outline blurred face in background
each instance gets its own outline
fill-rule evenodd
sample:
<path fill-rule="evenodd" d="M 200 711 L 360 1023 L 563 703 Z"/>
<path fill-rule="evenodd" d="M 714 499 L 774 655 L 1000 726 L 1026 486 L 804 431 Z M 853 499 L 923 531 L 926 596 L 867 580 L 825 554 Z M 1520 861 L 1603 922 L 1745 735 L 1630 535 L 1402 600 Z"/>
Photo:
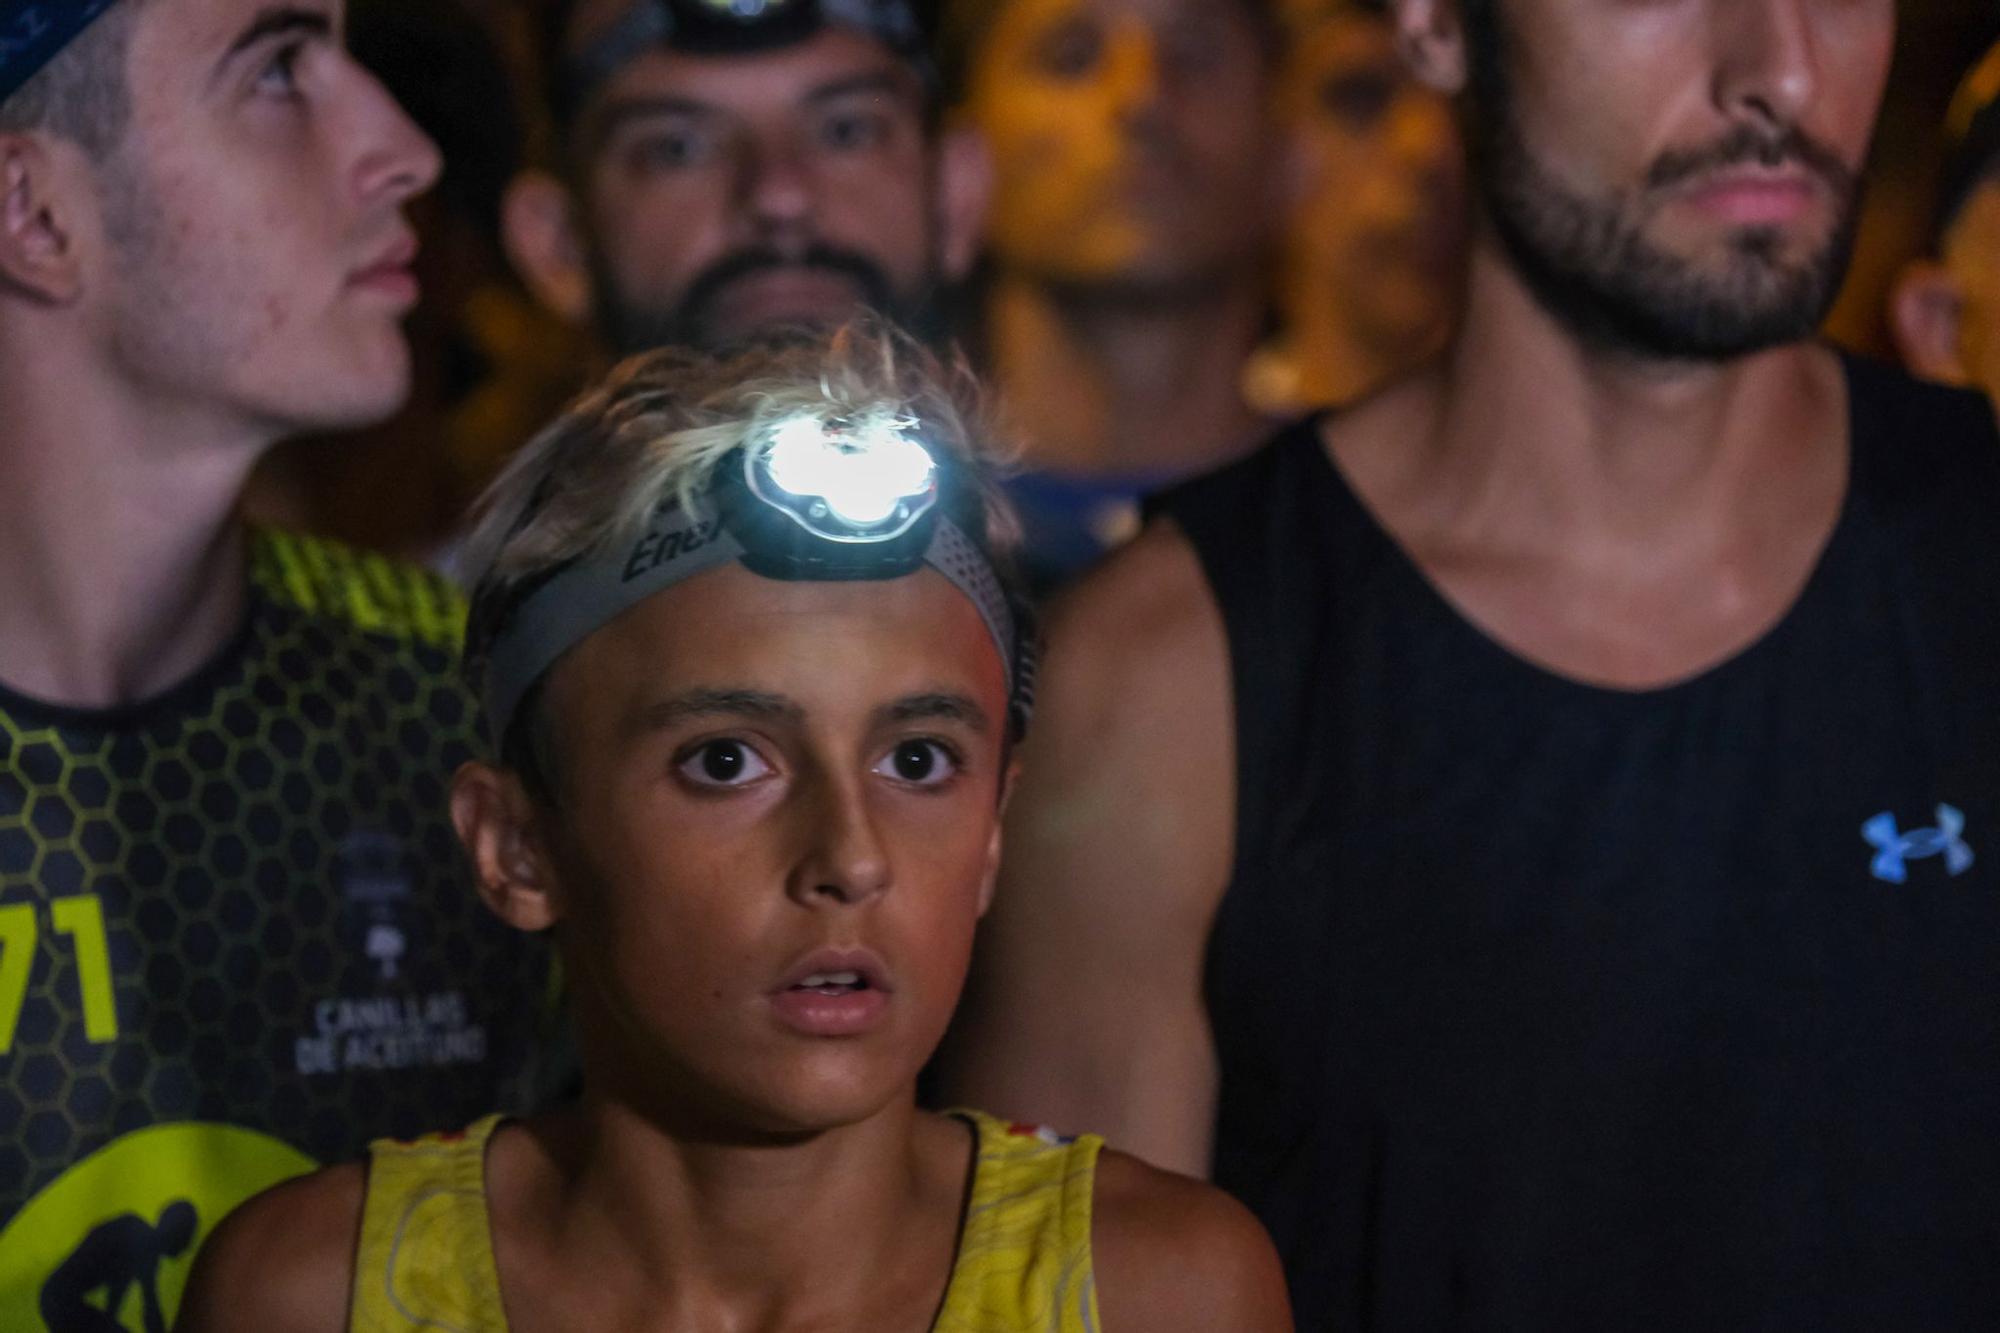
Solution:
<path fill-rule="evenodd" d="M 1280 72 L 1278 106 L 1294 152 L 1294 196 L 1285 224 L 1279 295 L 1289 323 L 1329 320 L 1342 326 L 1347 340 L 1387 356 L 1428 343 L 1443 329 L 1455 305 L 1465 238 L 1462 161 L 1450 103 L 1412 78 L 1395 50 L 1393 27 L 1378 15 L 1343 5 L 1319 8 L 1322 16 L 1299 25 Z"/>
<path fill-rule="evenodd" d="M 1127 286 L 1148 291 L 1204 283 L 1255 264 L 1268 240 L 1273 189 L 1268 44 L 1248 0 L 1004 0 L 974 57 L 967 81 L 965 113 L 985 136 L 993 157 L 995 194 L 987 239 L 1000 266 L 1051 284 Z"/>
<path fill-rule="evenodd" d="M 1979 389 L 2000 402 L 2000 175 L 1990 175 L 1967 195 L 1942 233 L 1937 259 L 1912 262 L 1900 277 L 1892 301 L 1892 326 L 1904 363 L 1916 374 L 1947 384 Z"/>
<path fill-rule="evenodd" d="M 1958 347 L 1964 383 L 1978 388 L 2000 401 L 2000 179 L 1990 179 L 1970 196 L 1947 236 L 1943 263 L 1959 288 Z"/>
<path fill-rule="evenodd" d="M 568 147 L 571 178 L 566 188 L 545 176 L 518 183 L 508 203 L 510 250 L 545 302 L 579 322 L 592 322 L 620 355 L 660 345 L 720 346 L 782 328 L 836 325 L 865 304 L 907 323 L 918 321 L 936 288 L 969 268 L 984 200 L 984 160 L 964 139 L 930 132 L 924 83 L 906 61 L 858 29 L 831 26 L 788 46 L 739 54 L 694 55 L 664 47 L 644 52 L 613 73 L 581 106 Z M 627 10 L 622 0 L 592 0 L 579 6 L 570 41 L 580 50 Z"/>
<path fill-rule="evenodd" d="M 1947 384 L 1980 389 L 2000 403 L 2000 43 L 1996 45 L 1965 75 L 1944 120 L 1946 148 L 1933 241 L 1924 257 L 1910 261 L 1899 275 L 1890 299 L 1890 325 L 1904 363 L 1913 373 Z"/>

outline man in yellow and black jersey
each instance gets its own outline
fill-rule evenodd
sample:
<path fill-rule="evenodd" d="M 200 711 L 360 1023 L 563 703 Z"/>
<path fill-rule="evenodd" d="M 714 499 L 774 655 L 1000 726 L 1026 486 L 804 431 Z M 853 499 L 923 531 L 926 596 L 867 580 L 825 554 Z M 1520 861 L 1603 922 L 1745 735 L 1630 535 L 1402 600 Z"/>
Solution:
<path fill-rule="evenodd" d="M 399 321 L 417 297 L 403 205 L 436 177 L 437 152 L 344 50 L 341 0 L 0 0 L 0 587 L 0 1033 L 0 1330 L 164 1329 L 196 1249 L 231 1206 L 278 1179 L 356 1152 L 381 1133 L 406 1134 L 533 1098 L 551 978 L 545 949 L 489 920 L 460 879 L 443 793 L 479 726 L 452 672 L 463 607 L 449 587 L 426 573 L 308 539 L 248 530 L 234 516 L 242 483 L 262 449 L 287 433 L 360 425 L 395 410 L 410 372 Z"/>

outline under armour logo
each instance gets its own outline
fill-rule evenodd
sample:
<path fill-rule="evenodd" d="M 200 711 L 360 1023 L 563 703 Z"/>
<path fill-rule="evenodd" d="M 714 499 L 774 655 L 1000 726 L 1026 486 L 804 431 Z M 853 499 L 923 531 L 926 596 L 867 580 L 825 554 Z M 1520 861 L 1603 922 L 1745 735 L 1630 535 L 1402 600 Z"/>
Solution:
<path fill-rule="evenodd" d="M 1894 815 L 1886 811 L 1869 819 L 1861 828 L 1862 837 L 1878 851 L 1870 865 L 1876 878 L 1891 884 L 1904 884 L 1908 877 L 1906 861 L 1943 855 L 1948 874 L 1954 877 L 1964 874 L 1974 863 L 1974 853 L 1962 838 L 1966 820 L 1964 814 L 1955 807 L 1941 803 L 1936 808 L 1937 827 L 1915 829 L 1900 834 Z"/>

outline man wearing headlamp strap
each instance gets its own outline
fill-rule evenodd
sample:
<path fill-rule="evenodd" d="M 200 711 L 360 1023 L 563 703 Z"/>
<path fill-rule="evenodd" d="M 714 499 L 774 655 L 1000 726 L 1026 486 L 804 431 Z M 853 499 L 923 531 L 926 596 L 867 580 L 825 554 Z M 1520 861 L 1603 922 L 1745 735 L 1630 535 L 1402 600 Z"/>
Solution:
<path fill-rule="evenodd" d="M 947 1022 L 1000 857 L 999 825 L 1028 711 L 1028 641 L 1010 567 L 1012 522 L 960 411 L 917 348 L 859 329 L 823 345 L 757 349 L 722 363 L 663 353 L 631 362 L 532 444 L 496 485 L 473 547 L 480 568 L 468 656 L 483 680 L 502 762 L 469 764 L 453 786 L 452 811 L 491 908 L 515 927 L 553 930 L 568 973 L 585 1078 L 579 1105 L 512 1124 L 486 1118 L 466 1133 L 375 1146 L 371 1163 L 324 1172 L 250 1203 L 211 1245 L 184 1312 L 186 1333 L 415 1333 L 421 1329 L 859 1329 L 912 1333 L 1274 1333 L 1290 1327 L 1275 1255 L 1246 1212 L 1219 1192 L 1079 1140 L 969 1112 L 918 1111 L 915 1078 Z"/>
<path fill-rule="evenodd" d="M 835 326 L 865 305 L 911 328 L 936 329 L 938 293 L 969 270 L 985 208 L 987 168 L 978 137 L 939 123 L 936 79 L 911 0 L 556 0 L 546 23 L 549 170 L 525 173 L 508 193 L 504 224 L 511 257 L 531 288 L 556 313 L 593 329 L 616 356 L 662 346 L 717 347 L 786 328 Z"/>

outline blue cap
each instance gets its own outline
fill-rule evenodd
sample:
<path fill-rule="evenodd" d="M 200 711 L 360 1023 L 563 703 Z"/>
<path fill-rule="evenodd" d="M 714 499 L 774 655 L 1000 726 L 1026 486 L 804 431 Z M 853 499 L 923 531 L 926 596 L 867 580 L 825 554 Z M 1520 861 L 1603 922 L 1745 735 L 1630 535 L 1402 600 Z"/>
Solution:
<path fill-rule="evenodd" d="M 4 103 L 83 32 L 93 22 L 112 7 L 117 0 L 0 0 L 0 103 Z"/>

